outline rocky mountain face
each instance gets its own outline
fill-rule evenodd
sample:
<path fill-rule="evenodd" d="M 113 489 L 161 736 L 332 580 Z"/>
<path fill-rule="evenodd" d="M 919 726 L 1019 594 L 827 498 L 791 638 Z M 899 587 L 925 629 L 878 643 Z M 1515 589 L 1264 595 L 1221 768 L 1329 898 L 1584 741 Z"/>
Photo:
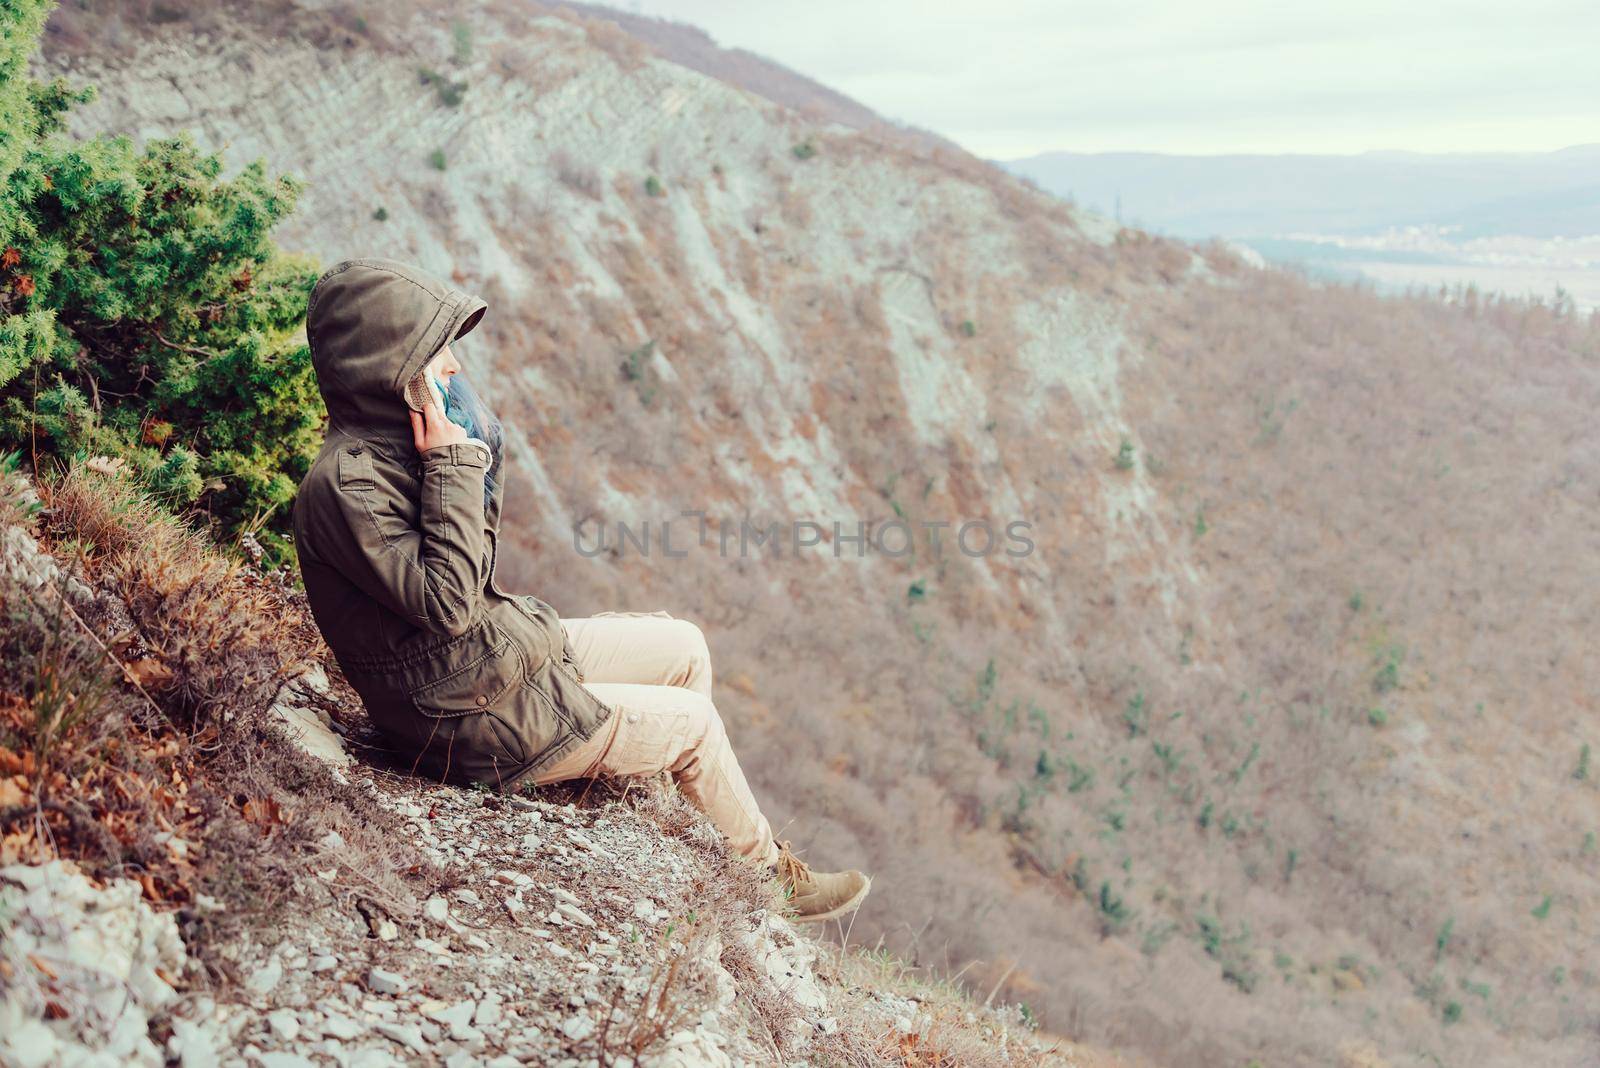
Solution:
<path fill-rule="evenodd" d="M 309 183 L 282 242 L 324 260 L 380 254 L 419 262 L 485 294 L 492 312 L 461 354 L 509 426 L 508 578 L 571 615 L 662 608 L 703 625 L 718 663 L 718 702 L 769 815 L 815 862 L 873 870 L 876 889 L 850 934 L 1028 1006 L 1055 1030 L 1176 1063 L 1580 1064 L 1595 1051 L 1599 795 L 1590 761 L 1600 669 L 1584 640 L 1600 612 L 1592 569 L 1600 328 L 1560 308 L 1426 294 L 1398 300 L 1255 268 L 1222 246 L 1194 247 L 1115 227 L 954 150 L 824 122 L 664 59 L 608 21 L 526 3 L 364 5 L 295 1 L 174 20 L 64 21 L 48 47 L 52 67 L 101 90 L 78 124 L 154 136 L 189 130 L 238 166 L 259 156 Z"/>

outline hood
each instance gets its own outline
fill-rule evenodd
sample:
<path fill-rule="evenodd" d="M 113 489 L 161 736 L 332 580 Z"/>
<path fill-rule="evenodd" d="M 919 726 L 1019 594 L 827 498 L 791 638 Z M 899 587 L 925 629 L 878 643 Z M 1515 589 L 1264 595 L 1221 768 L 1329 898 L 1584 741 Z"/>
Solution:
<path fill-rule="evenodd" d="M 319 389 L 333 422 L 348 429 L 358 429 L 408 443 L 412 440 L 412 429 L 404 396 L 405 383 L 445 345 L 474 329 L 486 310 L 487 303 L 418 268 L 383 259 L 359 259 L 342 262 L 325 273 L 314 286 L 306 315 L 307 335 Z"/>

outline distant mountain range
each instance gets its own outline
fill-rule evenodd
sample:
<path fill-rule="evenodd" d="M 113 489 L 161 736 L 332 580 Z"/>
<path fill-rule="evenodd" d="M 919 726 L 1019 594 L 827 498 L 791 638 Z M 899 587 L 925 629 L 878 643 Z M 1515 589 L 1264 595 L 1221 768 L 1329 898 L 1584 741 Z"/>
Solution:
<path fill-rule="evenodd" d="M 1152 153 L 1046 153 L 1000 164 L 1054 193 L 1119 218 L 1123 222 L 1184 237 L 1280 238 L 1295 233 L 1370 234 L 1407 226 L 1450 228 L 1463 239 L 1514 234 L 1534 238 L 1574 237 L 1600 234 L 1600 146 L 1598 142 L 1547 153 L 1489 153 L 1429 154 L 1384 151 L 1352 155 L 1245 155 L 1187 156 Z"/>
<path fill-rule="evenodd" d="M 1294 264 L 1323 279 L 1367 279 L 1386 291 L 1471 285 L 1485 291 L 1570 301 L 1580 309 L 1600 308 L 1600 143 L 1543 153 L 1428 154 L 1378 151 L 1355 155 L 1252 155 L 1184 156 L 1149 153 L 1048 153 L 1000 164 L 1046 190 L 1113 217 L 1125 225 L 1191 239 L 1222 237 L 1276 262 Z"/>

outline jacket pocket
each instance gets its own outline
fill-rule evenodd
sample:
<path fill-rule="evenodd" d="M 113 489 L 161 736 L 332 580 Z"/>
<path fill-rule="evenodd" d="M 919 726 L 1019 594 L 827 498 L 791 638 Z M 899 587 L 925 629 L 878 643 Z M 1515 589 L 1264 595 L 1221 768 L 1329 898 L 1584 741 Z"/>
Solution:
<path fill-rule="evenodd" d="M 519 646 L 503 633 L 496 644 L 443 677 L 410 687 L 408 695 L 416 711 L 435 725 L 428 733 L 436 743 L 446 741 L 449 761 L 463 774 L 472 779 L 492 781 L 523 765 L 528 759 L 521 691 L 527 669 Z"/>
<path fill-rule="evenodd" d="M 525 666 L 521 652 L 509 635 L 501 633 L 494 645 L 441 678 L 414 686 L 409 690 L 412 701 L 423 715 L 437 718 L 468 715 L 490 709 L 500 702 L 508 690 L 525 678 Z"/>
<path fill-rule="evenodd" d="M 582 676 L 576 664 L 563 658 L 552 660 L 534 676 L 534 687 L 540 690 L 542 697 L 554 708 L 559 709 L 563 721 L 570 731 L 584 740 L 592 737 L 596 729 L 613 712 L 613 708 L 602 701 L 582 682 Z"/>

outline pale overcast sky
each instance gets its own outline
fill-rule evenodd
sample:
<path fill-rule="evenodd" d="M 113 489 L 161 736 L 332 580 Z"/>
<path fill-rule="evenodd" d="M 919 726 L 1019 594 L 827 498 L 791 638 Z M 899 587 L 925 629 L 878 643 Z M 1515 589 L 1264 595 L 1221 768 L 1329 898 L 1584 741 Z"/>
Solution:
<path fill-rule="evenodd" d="M 612 0 L 621 9 L 697 24 L 724 46 L 748 48 L 837 89 L 890 118 L 935 130 L 987 158 L 1012 158 L 1050 150 L 1141 150 L 1179 153 L 1547 150 L 1600 141 L 1600 4 L 1592 0 L 1388 0 L 1155 0 L 924 2 L 913 0 Z"/>

